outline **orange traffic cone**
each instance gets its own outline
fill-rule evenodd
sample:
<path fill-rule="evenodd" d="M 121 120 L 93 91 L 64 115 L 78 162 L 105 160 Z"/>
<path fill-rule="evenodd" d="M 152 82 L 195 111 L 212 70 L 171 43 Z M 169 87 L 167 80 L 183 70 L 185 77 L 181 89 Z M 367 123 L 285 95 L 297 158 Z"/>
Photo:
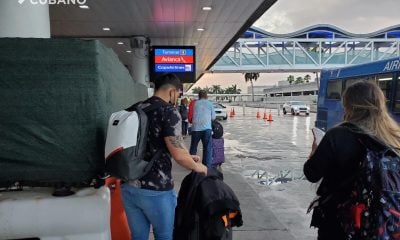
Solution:
<path fill-rule="evenodd" d="M 264 111 L 264 114 L 263 119 L 265 120 L 269 119 L 267 117 L 266 111 Z"/>
<path fill-rule="evenodd" d="M 269 122 L 273 121 L 271 112 L 270 111 L 267 121 L 271 121 Z"/>
<path fill-rule="evenodd" d="M 231 118 L 234 117 L 234 114 L 232 110 L 230 112 L 230 116 Z"/>
<path fill-rule="evenodd" d="M 233 111 L 233 115 L 235 115 L 235 109 L 233 107 L 232 113 Z"/>
<path fill-rule="evenodd" d="M 120 184 L 120 181 L 115 178 L 107 178 L 105 185 L 110 188 L 111 196 L 111 217 L 110 221 L 111 229 L 111 236 L 113 240 L 123 240 L 130 239 L 130 232 L 128 223 L 126 215 L 123 207 L 122 200 Z"/>
<path fill-rule="evenodd" d="M 260 118 L 261 117 L 260 114 L 259 109 L 257 112 L 257 116 L 255 117 Z"/>

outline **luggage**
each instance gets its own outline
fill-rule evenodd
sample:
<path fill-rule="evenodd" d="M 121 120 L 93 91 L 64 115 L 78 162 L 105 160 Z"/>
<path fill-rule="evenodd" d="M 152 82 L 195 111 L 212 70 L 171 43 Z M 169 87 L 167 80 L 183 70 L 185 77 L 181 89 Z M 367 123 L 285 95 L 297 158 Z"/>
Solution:
<path fill-rule="evenodd" d="M 212 141 L 212 165 L 215 166 L 220 165 L 225 162 L 224 149 L 224 140 L 223 138 L 217 139 L 213 138 Z"/>
<path fill-rule="evenodd" d="M 239 201 L 231 188 L 227 184 L 223 182 L 223 174 L 211 167 L 208 172 L 207 176 L 193 172 L 186 176 L 183 180 L 179 191 L 175 213 L 174 226 L 174 240 L 227 240 L 232 239 L 232 227 L 239 227 L 243 225 L 241 210 Z"/>
<path fill-rule="evenodd" d="M 206 227 L 207 230 L 205 230 L 200 218 L 198 213 L 194 211 L 193 215 L 195 220 L 194 225 L 190 232 L 185 240 L 233 240 L 232 219 L 225 217 L 229 215 L 223 216 L 218 216 L 219 220 L 215 219 L 212 221 L 209 227 Z M 177 237 L 176 240 L 182 240 L 182 238 Z M 223 226 L 225 220 L 227 225 Z M 215 237 L 215 235 L 218 236 L 219 237 Z"/>
<path fill-rule="evenodd" d="M 33 39 L 5 38 L 0 40 L 0 94 L 1 98 L 0 107 L 0 187 L 8 187 L 16 182 L 20 185 L 37 186 L 89 186 L 92 180 L 104 171 L 104 146 L 108 119 L 111 113 L 129 106 L 133 103 L 147 98 L 147 88 L 143 85 L 134 83 L 128 71 L 112 50 L 107 48 L 98 41 L 69 39 Z"/>

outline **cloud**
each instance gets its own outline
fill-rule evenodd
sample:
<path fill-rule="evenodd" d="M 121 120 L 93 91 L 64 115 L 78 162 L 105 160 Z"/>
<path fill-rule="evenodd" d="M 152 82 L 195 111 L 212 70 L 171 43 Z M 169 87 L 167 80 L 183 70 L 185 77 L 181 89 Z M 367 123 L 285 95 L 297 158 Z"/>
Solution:
<path fill-rule="evenodd" d="M 277 11 L 270 14 L 265 14 L 254 24 L 255 26 L 268 31 L 275 33 L 287 32 L 291 31 L 292 28 L 293 30 L 293 24 L 292 20 L 288 17 L 286 12 L 281 11 Z"/>
<path fill-rule="evenodd" d="M 373 32 L 392 25 L 400 24 L 400 4 L 399 0 L 380 0 L 379 3 L 375 0 L 340 0 L 332 1 L 310 0 L 305 1 L 291 0 L 279 0 L 254 24 L 268 31 L 276 33 L 286 33 L 296 31 L 309 26 L 317 24 L 331 24 L 351 32 L 358 33 L 366 33 Z"/>

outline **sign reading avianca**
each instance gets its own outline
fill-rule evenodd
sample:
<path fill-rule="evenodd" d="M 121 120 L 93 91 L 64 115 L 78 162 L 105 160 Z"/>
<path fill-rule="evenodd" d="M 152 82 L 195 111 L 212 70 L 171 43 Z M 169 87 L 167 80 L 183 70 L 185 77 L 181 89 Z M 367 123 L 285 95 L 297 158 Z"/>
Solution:
<path fill-rule="evenodd" d="M 189 63 L 193 63 L 193 56 L 155 56 L 155 63 L 173 63 L 182 64 Z"/>
<path fill-rule="evenodd" d="M 183 82 L 190 83 L 194 83 L 196 80 L 196 56 L 195 52 L 196 50 L 194 46 L 151 46 L 150 50 L 149 61 L 150 73 L 150 77 L 153 81 L 163 74 L 168 73 L 174 73 Z"/>

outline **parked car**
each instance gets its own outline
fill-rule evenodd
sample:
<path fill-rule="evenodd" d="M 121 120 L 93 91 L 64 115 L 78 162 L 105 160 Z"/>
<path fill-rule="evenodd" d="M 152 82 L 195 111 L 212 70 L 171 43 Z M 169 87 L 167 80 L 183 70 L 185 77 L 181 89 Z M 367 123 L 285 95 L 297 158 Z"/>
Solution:
<path fill-rule="evenodd" d="M 300 101 L 287 101 L 283 106 L 283 114 L 291 113 L 293 115 L 298 115 L 301 113 L 305 113 L 305 115 L 309 115 L 310 111 L 310 107 L 305 104 L 307 103 Z"/>
<path fill-rule="evenodd" d="M 228 116 L 226 109 L 226 106 L 223 105 L 219 103 L 213 102 L 213 105 L 216 116 L 217 119 L 221 119 L 225 120 L 229 117 Z"/>

